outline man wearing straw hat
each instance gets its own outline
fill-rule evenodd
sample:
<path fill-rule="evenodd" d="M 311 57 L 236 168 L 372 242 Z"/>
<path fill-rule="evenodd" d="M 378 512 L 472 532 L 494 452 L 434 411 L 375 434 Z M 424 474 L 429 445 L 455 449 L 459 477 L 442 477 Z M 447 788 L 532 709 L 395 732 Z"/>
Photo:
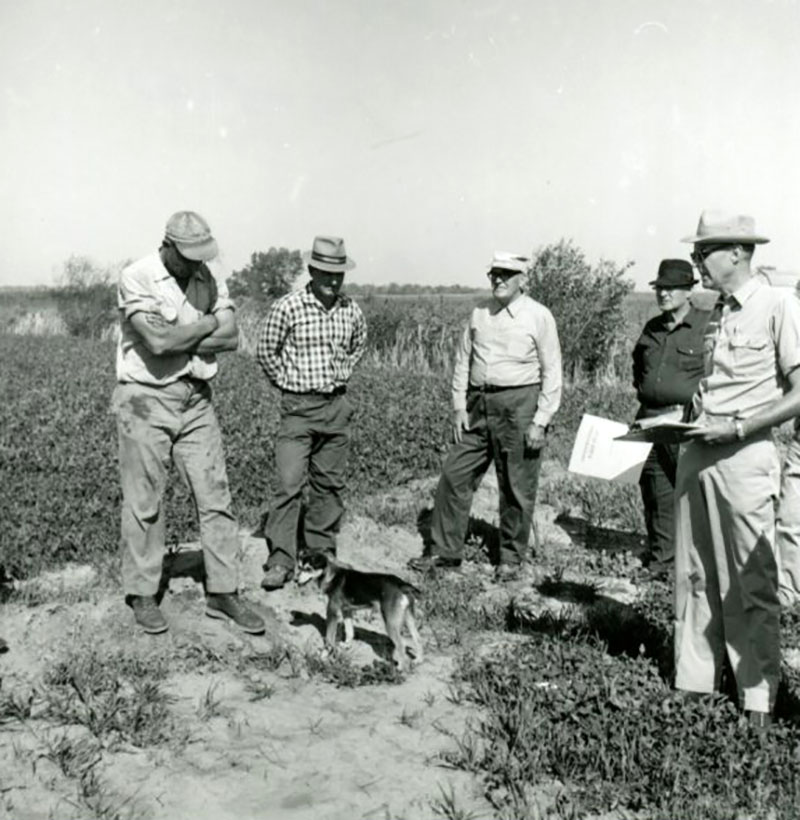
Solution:
<path fill-rule="evenodd" d="M 436 492 L 431 525 L 430 552 L 409 562 L 410 567 L 419 571 L 457 567 L 461 564 L 473 493 L 492 461 L 496 468 L 499 493 L 499 564 L 496 572 L 500 580 L 514 579 L 527 558 L 540 465 L 540 453 L 550 421 L 559 407 L 561 395 L 561 354 L 555 321 L 550 311 L 520 290 L 531 259 L 511 253 L 496 253 L 487 274 L 492 285 L 492 297 L 476 307 L 466 325 L 457 353 L 452 383 L 454 444 L 446 458 Z"/>
<path fill-rule="evenodd" d="M 770 429 L 800 413 L 800 307 L 794 297 L 769 287 L 752 274 L 751 261 L 755 247 L 769 240 L 756 233 L 752 217 L 708 211 L 702 213 L 696 233 L 682 241 L 693 243 L 692 259 L 701 275 L 703 286 L 720 292 L 704 336 L 705 374 L 692 401 L 692 415 L 697 424 L 680 456 L 676 480 L 676 617 L 675 640 L 676 688 L 697 694 L 717 691 L 726 653 L 734 673 L 740 703 L 753 725 L 763 730 L 771 721 L 780 672 L 778 576 L 775 545 L 775 503 L 779 493 L 780 465 Z"/>
<path fill-rule="evenodd" d="M 117 384 L 112 405 L 117 416 L 122 497 L 122 578 L 125 595 L 137 623 L 148 633 L 164 632 L 169 627 L 157 603 L 164 548 L 164 516 L 162 501 L 170 459 L 174 462 L 192 493 L 198 515 L 207 591 L 206 615 L 231 621 L 248 633 L 264 632 L 264 620 L 240 601 L 237 592 L 236 556 L 239 549 L 238 525 L 232 511 L 221 433 L 213 407 L 210 383 L 217 371 L 216 353 L 237 349 L 239 332 L 223 275 L 216 269 L 217 244 L 206 221 L 194 211 L 179 211 L 170 217 L 160 249 L 125 268 L 120 275 L 118 295 L 121 331 L 117 351 Z"/>
<path fill-rule="evenodd" d="M 366 321 L 357 303 L 341 293 L 345 273 L 356 266 L 347 255 L 343 238 L 317 235 L 311 251 L 304 254 L 311 280 L 305 289 L 285 295 L 272 304 L 265 318 L 257 347 L 257 358 L 270 382 L 281 391 L 281 422 L 275 444 L 276 488 L 265 529 L 269 553 L 261 586 L 266 590 L 277 590 L 293 579 L 297 557 L 297 536 L 303 488 L 308 484 L 308 500 L 303 522 L 303 539 L 312 561 L 323 555 L 335 555 L 336 539 L 344 509 L 342 498 L 353 408 L 347 397 L 347 382 L 364 351 L 366 340 Z"/>

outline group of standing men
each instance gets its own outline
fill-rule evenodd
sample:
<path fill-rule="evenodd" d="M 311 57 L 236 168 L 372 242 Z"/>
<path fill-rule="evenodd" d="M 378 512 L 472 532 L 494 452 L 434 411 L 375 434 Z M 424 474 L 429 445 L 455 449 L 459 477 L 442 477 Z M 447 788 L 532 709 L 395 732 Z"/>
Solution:
<path fill-rule="evenodd" d="M 693 237 L 691 257 L 705 287 L 719 291 L 720 298 L 711 314 L 693 308 L 688 296 L 696 281 L 689 262 L 664 259 L 654 284 L 661 314 L 646 324 L 634 352 L 634 382 L 641 405 L 637 418 L 668 415 L 697 423 L 684 445 L 655 445 L 641 475 L 652 574 L 664 576 L 675 563 L 675 631 L 676 687 L 696 693 L 716 691 L 726 653 L 733 669 L 742 705 L 760 725 L 767 723 L 775 701 L 779 664 L 778 560 L 775 544 L 775 503 L 779 494 L 780 468 L 770 429 L 800 412 L 800 302 L 756 279 L 750 265 L 755 246 L 769 240 L 756 234 L 752 218 L 705 212 Z M 169 628 L 156 600 L 164 545 L 163 494 L 169 460 L 173 459 L 193 493 L 198 513 L 206 573 L 207 615 L 231 620 L 249 633 L 264 631 L 264 620 L 238 598 L 235 559 L 238 543 L 218 423 L 214 414 L 209 383 L 217 371 L 216 353 L 237 347 L 236 320 L 223 277 L 213 269 L 217 248 L 207 223 L 192 211 L 172 215 L 159 251 L 125 268 L 118 287 L 121 324 L 114 405 L 118 422 L 123 499 L 122 520 L 123 586 L 137 623 L 152 634 Z M 429 547 L 409 565 L 418 571 L 457 567 L 462 561 L 472 495 L 490 464 L 495 463 L 500 500 L 499 577 L 516 577 L 528 554 L 542 445 L 561 398 L 561 357 L 556 325 L 549 310 L 521 291 L 530 259 L 498 252 L 488 270 L 493 295 L 473 310 L 458 347 L 452 385 L 453 441 L 437 487 Z M 345 272 L 356 266 L 339 237 L 318 236 L 305 257 L 311 282 L 272 304 L 260 331 L 256 356 L 270 382 L 280 390 L 281 422 L 275 445 L 276 488 L 265 530 L 269 551 L 262 588 L 275 591 L 294 578 L 299 534 L 310 558 L 334 555 L 344 504 L 345 468 L 353 406 L 347 398 L 347 382 L 364 351 L 367 327 L 359 306 L 341 292 Z M 307 503 L 301 520 L 301 499 L 307 486 Z"/>

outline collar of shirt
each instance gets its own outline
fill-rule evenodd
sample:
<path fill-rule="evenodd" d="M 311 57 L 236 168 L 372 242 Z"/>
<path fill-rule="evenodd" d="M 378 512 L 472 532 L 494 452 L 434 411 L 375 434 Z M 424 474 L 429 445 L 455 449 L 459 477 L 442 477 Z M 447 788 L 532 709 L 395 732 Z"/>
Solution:
<path fill-rule="evenodd" d="M 301 297 L 304 304 L 308 306 L 313 306 L 322 310 L 326 310 L 321 301 L 314 295 L 311 282 L 308 282 L 301 293 Z M 350 302 L 350 297 L 340 293 L 331 307 L 331 311 L 341 307 L 347 307 Z"/>
<path fill-rule="evenodd" d="M 759 288 L 761 284 L 756 278 L 751 276 L 735 291 L 727 296 L 725 299 L 730 305 L 737 305 L 741 308 L 745 303 Z"/>
<path fill-rule="evenodd" d="M 178 279 L 171 274 L 163 262 L 160 252 L 156 253 L 161 272 L 154 276 L 155 281 L 160 281 L 171 280 L 176 286 L 180 287 L 180 283 Z M 195 279 L 202 281 L 206 278 L 208 270 L 205 263 L 185 281 L 190 282 Z"/>
<path fill-rule="evenodd" d="M 512 318 L 516 318 L 523 305 L 523 294 L 521 293 L 511 302 L 504 305 L 493 297 L 493 308 L 490 313 L 495 316 L 505 310 L 506 310 Z"/>

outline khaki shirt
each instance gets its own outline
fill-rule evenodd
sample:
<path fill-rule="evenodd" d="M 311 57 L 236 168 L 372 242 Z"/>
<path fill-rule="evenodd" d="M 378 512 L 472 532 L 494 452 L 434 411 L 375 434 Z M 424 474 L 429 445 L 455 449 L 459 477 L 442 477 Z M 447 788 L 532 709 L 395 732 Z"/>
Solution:
<path fill-rule="evenodd" d="M 233 308 L 222 271 L 217 260 L 213 260 L 192 276 L 184 292 L 162 263 L 160 253 L 156 252 L 127 266 L 121 273 L 118 288 L 118 302 L 121 331 L 117 347 L 116 368 L 118 381 L 161 386 L 172 383 L 185 376 L 206 380 L 213 378 L 217 371 L 216 355 L 210 353 L 202 354 L 181 353 L 157 356 L 150 352 L 129 320 L 137 312 L 157 312 L 170 323 L 182 326 L 197 321 L 205 314 Z"/>
<path fill-rule="evenodd" d="M 785 377 L 800 364 L 800 304 L 793 294 L 779 291 L 751 277 L 737 291 L 718 303 L 708 323 L 704 340 L 705 372 L 693 401 L 696 413 L 747 418 L 764 409 L 782 397 L 785 390 Z"/>
<path fill-rule="evenodd" d="M 453 405 L 455 410 L 465 410 L 467 387 L 487 385 L 509 387 L 541 383 L 541 388 L 534 423 L 543 426 L 548 425 L 560 404 L 562 385 L 561 354 L 555 321 L 549 309 L 522 293 L 505 308 L 493 298 L 486 300 L 475 307 L 465 327 L 457 350 L 452 386 Z"/>

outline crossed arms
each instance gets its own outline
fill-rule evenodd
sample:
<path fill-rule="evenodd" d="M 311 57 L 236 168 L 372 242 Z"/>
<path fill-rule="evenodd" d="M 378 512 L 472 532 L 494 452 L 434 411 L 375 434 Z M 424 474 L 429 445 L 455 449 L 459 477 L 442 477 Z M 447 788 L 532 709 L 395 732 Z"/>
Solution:
<path fill-rule="evenodd" d="M 183 325 L 174 325 L 169 323 L 158 313 L 139 311 L 131 315 L 130 320 L 131 324 L 141 338 L 145 346 L 153 355 L 164 356 L 179 353 L 190 353 L 209 354 L 233 350 L 238 347 L 238 329 L 233 309 L 226 308 L 213 313 L 205 314 L 197 321 Z"/>

